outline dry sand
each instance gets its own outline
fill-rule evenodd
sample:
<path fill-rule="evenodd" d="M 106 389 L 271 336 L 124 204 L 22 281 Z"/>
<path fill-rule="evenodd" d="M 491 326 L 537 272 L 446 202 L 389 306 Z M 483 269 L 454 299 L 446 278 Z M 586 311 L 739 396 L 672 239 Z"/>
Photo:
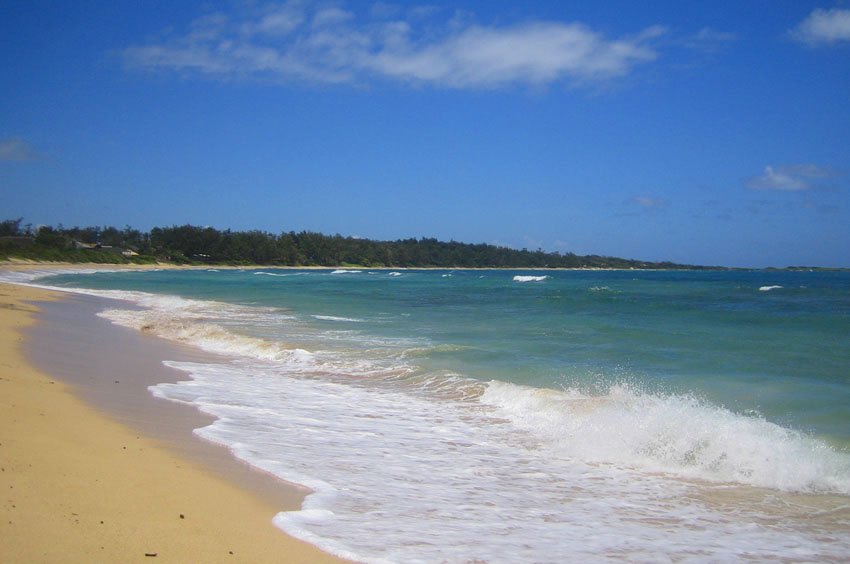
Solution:
<path fill-rule="evenodd" d="M 54 299 L 57 294 L 26 287 L 0 283 L 0 490 L 4 491 L 0 521 L 0 562 L 340 562 L 335 558 L 283 534 L 270 521 L 280 507 L 258 494 L 219 477 L 194 461 L 178 455 L 146 436 L 109 418 L 77 398 L 68 386 L 34 369 L 24 360 L 22 331 L 33 322 L 35 307 L 27 302 Z"/>

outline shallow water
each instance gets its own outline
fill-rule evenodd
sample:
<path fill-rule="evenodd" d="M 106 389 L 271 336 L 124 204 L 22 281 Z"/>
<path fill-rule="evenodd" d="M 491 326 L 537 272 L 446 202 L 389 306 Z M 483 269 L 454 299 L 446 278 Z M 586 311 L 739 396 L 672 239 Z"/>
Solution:
<path fill-rule="evenodd" d="M 226 355 L 231 360 L 217 363 L 165 362 L 186 374 L 186 381 L 152 386 L 153 395 L 190 404 L 217 418 L 196 434 L 229 447 L 240 459 L 315 490 L 300 512 L 280 513 L 275 522 L 288 532 L 340 554 L 368 561 L 537 561 L 629 559 L 633 561 L 749 559 L 842 560 L 850 548 L 850 273 L 813 272 L 690 272 L 300 271 L 270 270 L 115 273 L 55 276 L 37 282 L 130 301 L 134 307 L 118 307 L 99 313 L 112 322 Z"/>

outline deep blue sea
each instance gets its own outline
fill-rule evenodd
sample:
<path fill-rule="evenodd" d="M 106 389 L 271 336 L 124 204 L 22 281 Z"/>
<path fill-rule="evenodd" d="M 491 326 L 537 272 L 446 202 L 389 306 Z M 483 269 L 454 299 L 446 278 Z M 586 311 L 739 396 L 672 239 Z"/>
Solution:
<path fill-rule="evenodd" d="M 100 315 L 121 325 L 225 355 L 227 362 L 165 363 L 185 373 L 185 381 L 151 387 L 155 396 L 192 405 L 218 419 L 195 433 L 226 446 L 249 464 L 313 489 L 301 511 L 279 513 L 274 522 L 285 531 L 341 555 L 371 562 L 725 561 L 732 560 L 846 561 L 850 552 L 850 272 L 733 271 L 729 272 L 342 270 L 212 270 L 107 272 L 51 276 L 36 283 L 115 298 Z"/>

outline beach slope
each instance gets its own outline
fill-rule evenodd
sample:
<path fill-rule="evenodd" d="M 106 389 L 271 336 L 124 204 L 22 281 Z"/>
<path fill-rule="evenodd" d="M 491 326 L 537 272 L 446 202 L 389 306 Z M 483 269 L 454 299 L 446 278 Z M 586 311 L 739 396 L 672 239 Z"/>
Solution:
<path fill-rule="evenodd" d="M 0 489 L 3 493 L 0 523 L 0 562 L 163 562 L 339 562 L 335 558 L 281 533 L 270 523 L 278 508 L 255 494 L 209 474 L 203 468 L 164 449 L 159 444 L 102 415 L 72 395 L 68 387 L 27 365 L 21 352 L 23 329 L 33 322 L 35 307 L 29 302 L 53 299 L 53 293 L 31 288 L 0 283 Z"/>

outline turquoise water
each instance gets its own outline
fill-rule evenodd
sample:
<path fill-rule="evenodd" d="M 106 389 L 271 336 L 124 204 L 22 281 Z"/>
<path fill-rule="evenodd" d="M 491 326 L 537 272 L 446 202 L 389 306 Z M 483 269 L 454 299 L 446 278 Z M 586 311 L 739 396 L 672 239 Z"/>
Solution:
<path fill-rule="evenodd" d="M 550 388 L 575 387 L 594 392 L 624 381 L 648 391 L 692 394 L 742 413 L 758 412 L 770 420 L 850 446 L 850 272 L 548 272 L 546 280 L 517 283 L 512 278 L 528 272 L 484 271 L 398 271 L 402 276 L 388 276 L 383 270 L 331 275 L 329 271 L 256 271 L 184 272 L 162 271 L 150 273 L 111 273 L 53 278 L 51 284 L 172 294 L 190 298 L 278 308 L 309 318 L 313 314 L 354 320 L 315 320 L 318 326 L 330 322 L 361 334 L 385 338 L 401 335 L 445 346 L 421 359 L 430 368 L 455 371 L 467 376 Z M 279 273 L 285 276 L 264 276 L 261 272 Z"/>
<path fill-rule="evenodd" d="M 651 560 L 665 557 L 704 560 L 742 557 L 838 560 L 850 550 L 850 273 L 762 271 L 704 272 L 579 271 L 345 271 L 253 270 L 122 272 L 51 276 L 38 282 L 132 302 L 132 309 L 119 304 L 100 314 L 114 322 L 230 356 L 229 364 L 172 364 L 187 374 L 187 382 L 152 388 L 158 397 L 190 403 L 219 419 L 198 435 L 225 444 L 246 461 L 315 490 L 302 511 L 277 516 L 278 527 L 336 553 L 370 561 L 530 561 L 561 561 L 565 558 Z"/>

